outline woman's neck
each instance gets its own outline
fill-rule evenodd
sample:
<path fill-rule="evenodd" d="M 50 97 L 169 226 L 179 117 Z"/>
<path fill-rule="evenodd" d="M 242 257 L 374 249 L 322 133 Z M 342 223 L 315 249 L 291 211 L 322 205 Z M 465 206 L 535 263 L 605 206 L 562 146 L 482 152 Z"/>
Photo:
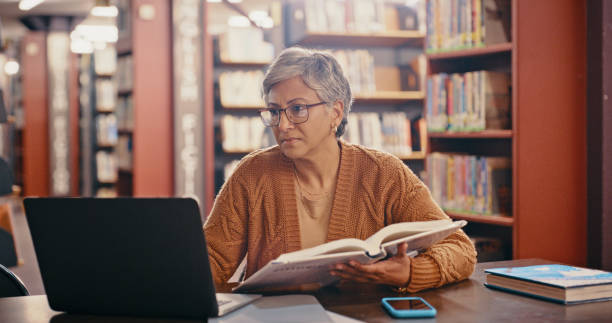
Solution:
<path fill-rule="evenodd" d="M 296 175 L 300 184 L 306 189 L 311 192 L 326 192 L 332 190 L 333 183 L 335 183 L 340 161 L 340 144 L 336 138 L 330 138 L 333 140 L 326 140 L 324 144 L 313 154 L 304 158 L 294 160 Z"/>

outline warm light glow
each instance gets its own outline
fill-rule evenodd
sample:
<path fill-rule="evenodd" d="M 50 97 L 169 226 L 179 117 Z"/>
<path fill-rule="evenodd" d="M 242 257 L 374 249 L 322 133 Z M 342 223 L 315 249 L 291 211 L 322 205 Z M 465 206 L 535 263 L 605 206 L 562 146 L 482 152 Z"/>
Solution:
<path fill-rule="evenodd" d="M 91 13 L 93 16 L 102 17 L 117 17 L 118 15 L 118 10 L 116 6 L 96 6 L 91 9 Z"/>
<path fill-rule="evenodd" d="M 249 22 L 248 18 L 247 18 L 243 16 L 230 16 L 228 19 L 228 25 L 231 27 L 246 27 L 250 26 L 250 22 Z"/>
<path fill-rule="evenodd" d="M 19 4 L 19 9 L 23 11 L 26 11 L 31 9 L 43 2 L 45 0 L 21 0 Z"/>
<path fill-rule="evenodd" d="M 240 3 L 243 1 L 241 0 L 227 0 L 231 3 Z"/>
<path fill-rule="evenodd" d="M 116 42 L 118 39 L 118 30 L 116 26 L 108 25 L 81 25 L 76 26 L 74 33 L 71 33 L 71 38 L 78 38 L 78 37 L 86 39 L 92 42 Z"/>
<path fill-rule="evenodd" d="M 18 73 L 20 68 L 19 63 L 14 60 L 10 60 L 6 62 L 4 66 L 4 70 L 7 75 L 14 75 Z"/>

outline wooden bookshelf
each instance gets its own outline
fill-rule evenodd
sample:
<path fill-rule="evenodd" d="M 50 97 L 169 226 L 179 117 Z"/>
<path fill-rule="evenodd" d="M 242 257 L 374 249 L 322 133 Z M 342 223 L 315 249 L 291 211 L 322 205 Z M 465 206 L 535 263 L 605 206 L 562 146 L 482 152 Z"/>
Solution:
<path fill-rule="evenodd" d="M 129 135 L 133 134 L 133 130 L 131 129 L 124 128 L 120 128 L 119 130 L 118 128 L 118 134 L 121 135 Z"/>
<path fill-rule="evenodd" d="M 300 45 L 314 45 L 337 46 L 379 47 L 397 47 L 409 45 L 412 46 L 422 46 L 424 41 L 424 35 L 416 31 L 387 31 L 378 33 L 330 33 L 332 32 L 320 33 L 310 32 L 305 35 L 296 43 Z"/>
<path fill-rule="evenodd" d="M 233 110 L 256 110 L 254 111 L 265 108 L 265 106 L 261 105 L 254 105 L 250 106 L 246 105 L 222 105 L 223 110 L 224 109 Z"/>
<path fill-rule="evenodd" d="M 409 101 L 423 100 L 425 96 L 424 92 L 420 91 L 378 91 L 371 93 L 359 93 L 355 94 L 354 98 L 356 103 L 383 104 L 400 104 Z"/>
<path fill-rule="evenodd" d="M 431 138 L 443 138 L 456 139 L 465 138 L 488 139 L 503 139 L 505 138 L 510 139 L 514 136 L 512 130 L 483 130 L 485 131 L 465 132 L 448 132 L 450 131 L 442 132 L 429 132 L 428 135 Z"/>
<path fill-rule="evenodd" d="M 272 62 L 270 61 L 260 61 L 262 62 L 252 61 L 251 62 L 245 61 L 241 62 L 235 61 L 224 61 L 222 60 L 218 62 L 219 67 L 226 67 L 247 68 L 263 68 L 267 66 Z"/>
<path fill-rule="evenodd" d="M 128 96 L 132 95 L 133 92 L 132 89 L 120 89 L 117 94 L 119 95 L 117 96 Z"/>
<path fill-rule="evenodd" d="M 499 215 L 484 215 L 478 214 L 464 213 L 444 210 L 446 214 L 453 219 L 460 220 L 465 220 L 469 222 L 474 222 L 495 225 L 511 227 L 514 225 L 514 220 L 511 216 Z"/>
<path fill-rule="evenodd" d="M 431 61 L 442 60 L 454 59 L 467 58 L 472 58 L 476 57 L 485 58 L 485 57 L 502 53 L 510 54 L 512 50 L 513 46 L 511 42 L 507 42 L 505 43 L 497 44 L 484 47 L 477 47 L 466 49 L 457 50 L 451 51 L 447 51 L 427 54 L 427 58 Z"/>

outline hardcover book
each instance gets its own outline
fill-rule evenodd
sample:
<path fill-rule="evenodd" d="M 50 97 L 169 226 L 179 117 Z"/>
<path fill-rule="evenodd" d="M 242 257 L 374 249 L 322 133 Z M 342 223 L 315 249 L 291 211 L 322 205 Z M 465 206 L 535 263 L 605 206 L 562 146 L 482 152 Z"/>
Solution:
<path fill-rule="evenodd" d="M 522 267 L 486 269 L 486 283 L 487 287 L 534 297 L 565 304 L 612 300 L 612 273 L 604 271 L 556 264 Z"/>
<path fill-rule="evenodd" d="M 408 242 L 408 255 L 416 255 L 419 251 L 427 248 L 446 237 L 467 224 L 464 220 L 454 222 L 449 219 L 444 220 L 396 223 L 383 228 L 365 240 L 351 238 L 336 240 L 314 247 L 281 255 L 276 259 L 270 262 L 235 288 L 234 292 L 248 292 L 266 290 L 279 290 L 289 289 L 308 284 L 311 289 L 313 285 L 320 287 L 330 284 L 340 279 L 329 274 L 333 265 L 340 263 L 346 263 L 352 260 L 365 264 L 373 263 L 396 253 L 398 244 Z"/>

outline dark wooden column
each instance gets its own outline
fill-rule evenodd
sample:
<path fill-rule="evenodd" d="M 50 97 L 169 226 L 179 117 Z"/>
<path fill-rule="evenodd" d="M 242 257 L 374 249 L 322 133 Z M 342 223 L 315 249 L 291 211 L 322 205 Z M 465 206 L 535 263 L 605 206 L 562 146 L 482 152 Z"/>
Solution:
<path fill-rule="evenodd" d="M 588 0 L 587 5 L 587 129 L 587 148 L 588 216 L 588 245 L 587 262 L 590 267 L 612 270 L 612 102 L 612 2 L 605 0 Z"/>

